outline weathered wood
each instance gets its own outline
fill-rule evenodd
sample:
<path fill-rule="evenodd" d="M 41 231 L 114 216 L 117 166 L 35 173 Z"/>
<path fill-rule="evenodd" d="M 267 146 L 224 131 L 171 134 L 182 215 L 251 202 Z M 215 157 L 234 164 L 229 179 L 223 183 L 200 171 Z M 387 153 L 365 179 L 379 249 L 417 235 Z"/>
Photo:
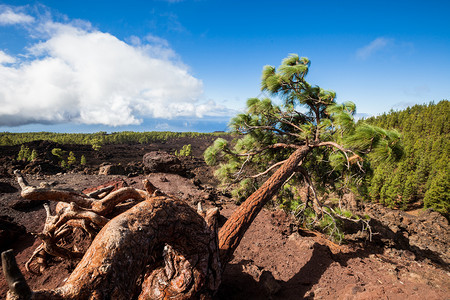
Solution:
<path fill-rule="evenodd" d="M 22 189 L 21 194 L 22 197 L 29 200 L 39 200 L 54 201 L 66 203 L 74 203 L 81 208 L 89 209 L 100 215 L 106 215 L 112 211 L 117 204 L 129 199 L 133 199 L 137 201 L 142 201 L 150 194 L 145 191 L 129 187 L 122 188 L 108 194 L 103 199 L 92 198 L 87 195 L 77 191 L 69 189 L 57 189 L 44 186 L 37 187 L 29 185 L 19 170 L 15 170 L 14 173 Z M 65 205 L 60 206 L 64 207 Z"/>
<path fill-rule="evenodd" d="M 228 263 L 248 228 L 266 203 L 276 194 L 287 179 L 289 178 L 309 152 L 312 147 L 305 145 L 295 151 L 291 155 L 279 169 L 256 191 L 240 205 L 219 231 L 219 245 L 222 267 Z"/>
<path fill-rule="evenodd" d="M 91 208 L 93 202 L 98 200 L 94 198 L 90 198 L 83 193 L 72 190 L 56 189 L 43 186 L 38 187 L 30 186 L 26 180 L 21 173 L 17 170 L 15 170 L 14 173 L 19 184 L 22 190 L 21 192 L 21 196 L 26 199 L 31 200 L 38 200 L 51 201 L 64 202 L 68 203 L 73 202 L 81 207 L 86 208 Z"/>
<path fill-rule="evenodd" d="M 1 256 L 2 260 L 3 272 L 5 276 L 9 289 L 10 289 L 9 294 L 10 299 L 15 299 L 11 297 L 16 297 L 16 299 L 30 299 L 32 293 L 30 288 L 26 282 L 17 264 L 12 250 L 8 250 L 3 252 Z"/>
<path fill-rule="evenodd" d="M 102 194 L 106 194 L 105 195 L 109 193 L 114 189 L 114 185 L 110 185 L 110 186 L 105 187 L 86 194 L 88 197 L 98 199 L 102 197 L 98 197 Z"/>
<path fill-rule="evenodd" d="M 112 195 L 117 195 L 105 203 L 100 210 L 104 212 L 110 210 L 109 203 L 121 203 L 117 198 L 124 199 L 129 196 L 144 200 L 106 223 L 97 235 L 79 263 L 62 287 L 51 290 L 30 291 L 30 295 L 13 288 L 21 284 L 10 285 L 9 299 L 33 299 L 130 299 L 136 297 L 140 299 L 188 299 L 211 296 L 218 290 L 221 280 L 222 268 L 220 264 L 217 231 L 218 208 L 198 212 L 183 201 L 167 196 L 152 196 L 148 193 L 158 191 L 148 182 L 143 182 L 147 191 L 134 191 L 129 188 L 122 189 L 110 194 L 99 202 Z M 52 216 L 48 207 L 47 212 L 46 232 L 64 235 L 66 231 L 67 222 L 100 220 L 98 226 L 107 220 L 91 211 L 79 207 L 74 202 L 63 206 L 56 216 Z M 18 269 L 8 268 L 4 274 L 12 278 L 12 282 L 22 282 L 23 276 Z M 51 252 L 56 250 L 46 248 L 55 244 L 45 242 L 40 247 Z M 29 186 L 25 183 L 22 187 L 26 190 Z M 39 194 L 42 190 L 33 192 Z M 11 260 L 15 262 L 13 255 Z"/>
<path fill-rule="evenodd" d="M 42 252 L 43 251 L 50 255 L 70 259 L 78 259 L 82 257 L 84 253 L 65 248 L 64 243 L 59 243 L 60 240 L 72 232 L 68 229 L 78 227 L 92 237 L 110 220 L 104 216 L 111 213 L 117 205 L 127 200 L 132 199 L 137 202 L 142 201 L 150 196 L 149 192 L 142 190 L 126 187 L 107 194 L 103 192 L 105 196 L 101 199 L 89 197 L 92 193 L 87 195 L 70 189 L 57 189 L 48 187 L 48 185 L 42 184 L 38 187 L 30 186 L 20 171 L 16 170 L 15 173 L 17 180 L 22 189 L 21 194 L 22 197 L 29 200 L 41 200 L 58 201 L 56 208 L 56 214 L 52 215 L 48 206 L 43 205 L 46 209 L 47 215 L 43 231 L 37 234 L 42 241 L 41 247 L 42 249 L 41 253 L 35 251 L 26 265 L 26 269 L 34 273 L 30 268 L 34 258 L 37 258 L 35 269 L 42 271 L 46 266 L 45 257 Z M 157 189 L 145 179 L 144 185 L 148 190 L 153 192 Z M 95 197 L 99 196 L 94 193 Z"/>

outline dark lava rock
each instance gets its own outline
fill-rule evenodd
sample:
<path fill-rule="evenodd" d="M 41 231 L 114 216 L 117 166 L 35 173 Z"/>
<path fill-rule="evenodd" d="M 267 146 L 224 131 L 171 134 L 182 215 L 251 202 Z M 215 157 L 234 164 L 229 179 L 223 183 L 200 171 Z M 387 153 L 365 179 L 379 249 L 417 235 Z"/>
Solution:
<path fill-rule="evenodd" d="M 26 212 L 33 210 L 47 202 L 49 201 L 44 200 L 27 200 L 22 198 L 16 200 L 10 201 L 9 206 L 10 207 L 15 210 Z"/>
<path fill-rule="evenodd" d="M 280 284 L 274 277 L 271 272 L 270 272 L 266 270 L 262 272 L 262 273 L 259 280 L 262 284 L 264 288 L 265 288 L 268 295 L 274 295 L 278 293 L 281 289 L 281 285 Z"/>
<path fill-rule="evenodd" d="M 157 173 L 161 172 L 166 173 L 170 173 L 182 175 L 187 172 L 186 168 L 182 165 L 181 161 L 174 155 L 165 152 L 155 151 L 151 151 L 153 152 L 146 153 L 143 158 L 144 170 L 149 173 Z"/>
<path fill-rule="evenodd" d="M 125 171 L 126 172 L 123 166 L 121 165 L 116 165 L 108 164 L 106 165 L 100 166 L 99 173 L 97 174 L 102 175 L 125 175 Z"/>
<path fill-rule="evenodd" d="M 18 191 L 19 190 L 10 184 L 5 182 L 0 182 L 0 193 L 14 193 Z"/>
<path fill-rule="evenodd" d="M 125 171 L 128 177 L 133 177 L 138 175 L 143 174 L 144 168 L 143 163 L 141 162 L 131 162 L 130 164 L 129 162 L 125 168 Z"/>
<path fill-rule="evenodd" d="M 37 159 L 32 161 L 26 165 L 23 171 L 24 173 L 33 174 L 42 174 L 53 175 L 64 171 L 62 168 L 52 161 L 45 159 Z"/>
<path fill-rule="evenodd" d="M 408 250 L 414 253 L 418 258 L 425 257 L 434 261 L 440 264 L 450 265 L 450 249 L 448 246 L 450 239 L 450 233 L 448 220 L 440 214 L 429 209 L 422 211 L 418 216 L 414 216 L 402 211 L 394 210 L 374 204 L 367 203 L 365 205 L 366 213 L 371 217 L 370 224 L 373 230 L 377 235 L 374 236 L 374 240 L 394 248 Z"/>
<path fill-rule="evenodd" d="M 1 217 L 0 215 L 0 252 L 9 249 L 11 244 L 21 235 L 25 234 L 26 233 L 26 229 L 22 226 L 16 224 L 11 217 L 2 215 Z"/>

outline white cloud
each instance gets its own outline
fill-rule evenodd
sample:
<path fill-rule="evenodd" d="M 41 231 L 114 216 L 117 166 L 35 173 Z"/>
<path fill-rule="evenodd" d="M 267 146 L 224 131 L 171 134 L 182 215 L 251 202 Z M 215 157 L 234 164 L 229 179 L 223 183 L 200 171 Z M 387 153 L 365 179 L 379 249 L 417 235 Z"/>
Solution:
<path fill-rule="evenodd" d="M 0 25 L 7 25 L 22 24 L 34 22 L 35 19 L 31 16 L 20 12 L 15 12 L 9 7 L 4 6 L 0 6 Z"/>
<path fill-rule="evenodd" d="M 361 48 L 356 51 L 356 57 L 359 59 L 365 60 L 377 52 L 388 46 L 388 45 L 391 41 L 392 40 L 387 38 L 381 37 L 379 37 L 374 40 L 367 45 Z"/>
<path fill-rule="evenodd" d="M 6 53 L 0 50 L 0 64 L 10 63 L 14 63 L 15 62 L 15 58 L 6 54 Z"/>
<path fill-rule="evenodd" d="M 158 118 L 169 119 L 179 117 L 194 117 L 213 116 L 228 110 L 212 102 L 205 104 L 197 103 L 202 93 L 202 81 L 189 74 L 188 68 L 179 61 L 174 51 L 169 48 L 167 41 L 150 35 L 144 39 L 132 38 L 132 45 L 128 44 L 112 35 L 92 29 L 85 23 L 80 26 L 47 21 L 34 27 L 49 37 L 31 46 L 25 56 L 11 57 L 0 50 L 0 126 L 13 126 L 32 123 L 48 124 L 70 122 L 86 124 L 103 124 L 112 126 L 140 124 L 143 118 Z M 15 63 L 10 66 L 3 63 Z"/>

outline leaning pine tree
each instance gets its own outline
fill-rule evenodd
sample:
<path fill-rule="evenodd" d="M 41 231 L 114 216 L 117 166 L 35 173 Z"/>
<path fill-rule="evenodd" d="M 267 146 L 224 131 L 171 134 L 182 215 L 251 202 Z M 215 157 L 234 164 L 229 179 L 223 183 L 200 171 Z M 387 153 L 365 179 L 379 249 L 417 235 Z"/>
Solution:
<path fill-rule="evenodd" d="M 331 217 L 337 212 L 331 209 L 324 210 L 317 197 L 317 189 L 337 189 L 345 187 L 352 178 L 361 178 L 365 165 L 364 158 L 371 155 L 371 159 L 396 159 L 401 155 L 400 138 L 398 133 L 363 124 L 356 125 L 354 121 L 355 105 L 349 101 L 339 105 L 335 101 L 336 93 L 309 84 L 305 79 L 310 65 L 309 59 L 293 54 L 283 60 L 279 69 L 268 65 L 263 69 L 262 80 L 262 90 L 283 99 L 282 105 L 277 105 L 269 99 L 250 98 L 247 102 L 247 111 L 234 117 L 230 124 L 231 129 L 241 137 L 232 146 L 223 139 L 219 139 L 204 152 L 205 160 L 210 165 L 220 165 L 216 173 L 224 184 L 235 185 L 234 196 L 246 199 L 223 226 L 219 233 L 219 245 L 222 261 L 228 261 L 248 228 L 264 205 L 280 192 L 283 185 L 303 181 L 310 187 L 312 198 L 305 206 L 309 206 L 319 218 L 324 213 Z"/>

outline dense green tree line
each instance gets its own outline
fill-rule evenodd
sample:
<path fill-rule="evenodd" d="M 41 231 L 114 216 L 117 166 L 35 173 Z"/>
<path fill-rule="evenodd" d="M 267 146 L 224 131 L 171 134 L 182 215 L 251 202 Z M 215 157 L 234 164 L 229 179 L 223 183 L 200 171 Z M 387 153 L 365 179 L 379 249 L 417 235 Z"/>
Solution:
<path fill-rule="evenodd" d="M 140 132 L 124 131 L 122 132 L 116 132 L 112 133 L 100 132 L 88 134 L 84 133 L 58 133 L 44 132 L 22 133 L 14 133 L 4 132 L 0 133 L 0 146 L 6 146 L 17 145 L 38 140 L 46 140 L 53 141 L 60 144 L 86 144 L 91 145 L 95 148 L 99 148 L 104 144 L 129 144 L 140 143 L 142 144 L 154 142 L 165 141 L 171 138 L 192 137 L 219 136 L 224 134 L 223 132 L 213 133 L 183 132 Z"/>
<path fill-rule="evenodd" d="M 404 155 L 400 161 L 396 162 L 371 161 L 373 173 L 367 183 L 367 196 L 375 201 L 379 201 L 387 206 L 405 209 L 412 204 L 422 202 L 426 208 L 430 207 L 448 217 L 450 210 L 450 114 L 450 101 L 444 100 L 436 104 L 432 103 L 425 105 L 416 105 L 401 111 L 394 111 L 375 117 L 367 118 L 364 122 L 387 129 L 395 129 L 402 133 L 402 137 L 404 149 Z"/>

